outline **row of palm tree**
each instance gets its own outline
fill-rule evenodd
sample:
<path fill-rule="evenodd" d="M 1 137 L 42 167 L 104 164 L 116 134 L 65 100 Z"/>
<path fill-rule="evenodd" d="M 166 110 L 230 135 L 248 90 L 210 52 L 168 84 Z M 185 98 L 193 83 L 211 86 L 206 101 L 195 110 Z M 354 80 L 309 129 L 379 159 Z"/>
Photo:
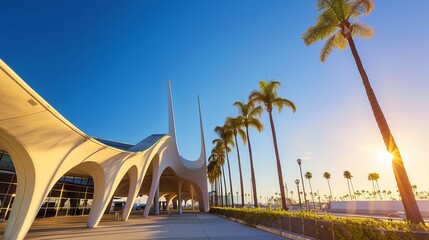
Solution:
<path fill-rule="evenodd" d="M 393 137 L 386 119 L 382 111 L 361 60 L 354 41 L 354 37 L 358 37 L 370 39 L 374 34 L 374 30 L 369 26 L 359 21 L 359 17 L 371 13 L 374 7 L 374 0 L 317 0 L 317 7 L 320 14 L 315 25 L 307 29 L 302 37 L 307 46 L 327 38 L 327 40 L 321 51 L 320 59 L 323 63 L 336 47 L 342 50 L 350 46 L 351 51 L 359 72 L 374 116 L 387 150 L 393 157 L 392 164 L 393 170 L 399 191 L 408 219 L 413 223 L 424 223 L 415 198 L 407 173 L 405 169 L 399 149 Z M 285 105 L 290 107 L 295 110 L 294 106 L 288 101 L 271 101 L 278 97 L 275 91 L 269 91 L 271 85 L 271 90 L 275 90 L 278 84 L 268 84 L 262 81 L 260 85 L 262 91 L 252 93 L 249 103 L 253 105 L 255 101 L 263 103 L 266 110 L 269 114 L 277 165 L 278 174 L 283 208 L 286 208 L 280 161 L 278 153 L 276 135 L 272 115 L 272 107 L 275 106 L 280 110 Z M 256 189 L 252 158 L 251 160 L 252 182 L 253 189 L 256 196 Z M 350 190 L 350 183 L 353 189 L 351 174 L 346 177 Z M 255 196 L 255 204 L 258 202 Z M 348 191 L 352 197 L 351 191 Z"/>
<path fill-rule="evenodd" d="M 212 141 L 215 145 L 212 151 L 212 155 L 209 160 L 211 165 L 220 165 L 216 167 L 212 166 L 207 171 L 212 171 L 209 178 L 211 183 L 215 182 L 220 176 L 224 176 L 224 186 L 226 191 L 225 175 L 223 169 L 224 159 L 226 158 L 226 162 L 228 166 L 229 184 L 229 192 L 233 194 L 232 182 L 229 158 L 230 147 L 236 147 L 239 170 L 242 203 L 244 203 L 244 191 L 241 164 L 240 152 L 238 147 L 237 134 L 241 137 L 243 144 L 247 144 L 249 153 L 249 158 L 251 175 L 254 207 L 258 207 L 258 203 L 255 172 L 254 167 L 253 155 L 249 132 L 250 127 L 254 128 L 260 133 L 264 128 L 260 118 L 264 110 L 268 113 L 270 124 L 276 160 L 280 193 L 281 204 L 283 209 L 287 211 L 287 208 L 282 171 L 273 116 L 273 109 L 277 108 L 280 113 L 284 107 L 289 107 L 294 113 L 296 110 L 295 104 L 290 100 L 279 97 L 277 93 L 280 82 L 276 81 L 265 81 L 263 80 L 259 82 L 259 89 L 251 92 L 246 103 L 237 101 L 233 105 L 238 108 L 239 115 L 235 117 L 227 117 L 223 126 L 216 126 L 214 130 L 219 138 Z M 222 155 L 219 159 L 223 161 L 218 161 L 216 156 Z M 234 201 L 232 197 L 231 203 L 234 207 Z"/>

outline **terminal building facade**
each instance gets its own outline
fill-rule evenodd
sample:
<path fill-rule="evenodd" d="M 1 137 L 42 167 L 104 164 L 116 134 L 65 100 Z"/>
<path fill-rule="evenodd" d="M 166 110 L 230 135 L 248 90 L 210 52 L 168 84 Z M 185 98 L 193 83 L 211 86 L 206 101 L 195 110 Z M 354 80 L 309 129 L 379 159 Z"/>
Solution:
<path fill-rule="evenodd" d="M 168 134 L 154 134 L 136 144 L 131 144 L 91 137 L 80 130 L 62 116 L 29 86 L 0 59 L 0 214 L 0 218 L 8 222 L 4 233 L 4 239 L 23 239 L 36 217 L 50 217 L 76 215 L 88 215 L 87 226 L 92 228 L 97 226 L 103 214 L 109 210 L 114 198 L 119 197 L 126 199 L 122 213 L 122 220 L 127 220 L 138 196 L 147 195 L 146 206 L 152 206 L 156 215 L 160 209 L 159 198 L 165 198 L 164 206 L 173 203 L 181 214 L 183 202 L 189 200 L 203 212 L 208 211 L 208 192 L 206 172 L 206 156 L 201 114 L 200 109 L 201 152 L 198 160 L 190 161 L 180 156 L 178 150 L 175 129 L 173 106 L 170 85 L 169 90 L 168 120 L 169 124 Z M 147 207 L 141 212 L 144 217 L 148 216 L 151 207 Z"/>

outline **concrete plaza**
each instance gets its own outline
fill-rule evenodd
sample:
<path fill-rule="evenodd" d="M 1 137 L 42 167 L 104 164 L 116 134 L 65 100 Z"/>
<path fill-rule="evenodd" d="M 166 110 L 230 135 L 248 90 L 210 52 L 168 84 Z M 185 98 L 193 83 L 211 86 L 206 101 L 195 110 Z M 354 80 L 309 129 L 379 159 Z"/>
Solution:
<path fill-rule="evenodd" d="M 140 215 L 131 215 L 129 221 L 113 221 L 114 217 L 110 214 L 104 215 L 98 227 L 92 229 L 86 228 L 86 221 L 89 216 L 77 216 L 37 219 L 34 222 L 25 239 L 120 239 L 189 239 L 193 240 L 208 239 L 248 239 L 252 240 L 261 239 L 285 239 L 285 238 L 275 235 L 206 213 L 185 213 L 181 215 L 176 214 L 172 215 L 159 215 L 155 216 L 151 215 L 147 218 L 144 218 Z M 2 238 L 5 226 L 5 222 L 0 224 L 0 238 Z"/>

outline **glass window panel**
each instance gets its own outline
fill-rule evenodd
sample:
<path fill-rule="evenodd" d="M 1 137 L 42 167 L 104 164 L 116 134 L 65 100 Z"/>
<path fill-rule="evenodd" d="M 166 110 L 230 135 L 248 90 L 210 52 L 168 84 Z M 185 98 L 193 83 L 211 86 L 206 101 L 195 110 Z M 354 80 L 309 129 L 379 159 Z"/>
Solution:
<path fill-rule="evenodd" d="M 81 184 L 81 177 L 75 177 L 74 179 L 74 183 L 77 184 Z"/>

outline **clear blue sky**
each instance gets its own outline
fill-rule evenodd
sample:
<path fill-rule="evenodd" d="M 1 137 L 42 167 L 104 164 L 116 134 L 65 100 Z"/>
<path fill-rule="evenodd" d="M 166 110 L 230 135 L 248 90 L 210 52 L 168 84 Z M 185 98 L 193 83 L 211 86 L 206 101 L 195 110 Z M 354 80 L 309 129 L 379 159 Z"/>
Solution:
<path fill-rule="evenodd" d="M 90 135 L 132 143 L 136 143 L 152 133 L 167 133 L 167 79 L 172 82 L 178 140 L 181 153 L 185 158 L 196 159 L 199 154 L 197 95 L 201 96 L 201 102 L 208 153 L 212 147 L 210 143 L 215 137 L 212 129 L 217 125 L 222 125 L 225 117 L 237 114 L 232 102 L 245 99 L 261 79 L 276 79 L 281 82 L 280 95 L 295 102 L 298 108 L 294 115 L 287 109 L 275 117 L 284 177 L 291 191 L 293 180 L 299 176 L 296 158 L 304 158 L 303 170 L 313 172 L 313 190 L 319 189 L 321 195 L 328 194 L 327 184 L 322 177 L 323 172 L 330 171 L 334 196 L 341 196 L 347 194 L 347 184 L 341 173 L 346 169 L 352 172 L 355 189 L 371 190 L 371 183 L 366 179 L 369 172 L 380 172 L 380 189 L 395 191 L 395 183 L 390 165 L 379 160 L 378 155 L 384 148 L 350 51 L 335 51 L 324 64 L 319 61 L 319 53 L 322 43 L 307 48 L 300 37 L 306 28 L 314 24 L 317 16 L 315 1 L 295 1 L 273 0 L 267 1 L 237 0 L 231 1 L 11 1 L 2 3 L 0 18 L 1 23 L 0 57 L 57 110 L 79 128 Z M 429 141 L 428 70 L 429 43 L 427 1 L 396 1 L 376 1 L 373 14 L 360 20 L 374 27 L 376 33 L 372 40 L 357 40 L 356 43 L 369 76 L 402 153 L 412 184 L 417 184 L 420 190 L 428 190 L 427 175 L 429 164 L 427 150 Z M 261 134 L 251 131 L 259 195 L 266 197 L 279 192 L 271 136 L 266 114 L 261 118 L 267 129 Z M 246 147 L 240 144 L 243 160 L 246 192 L 250 192 L 249 162 Z M 232 151 L 231 156 L 234 192 L 239 191 L 236 152 Z"/>

